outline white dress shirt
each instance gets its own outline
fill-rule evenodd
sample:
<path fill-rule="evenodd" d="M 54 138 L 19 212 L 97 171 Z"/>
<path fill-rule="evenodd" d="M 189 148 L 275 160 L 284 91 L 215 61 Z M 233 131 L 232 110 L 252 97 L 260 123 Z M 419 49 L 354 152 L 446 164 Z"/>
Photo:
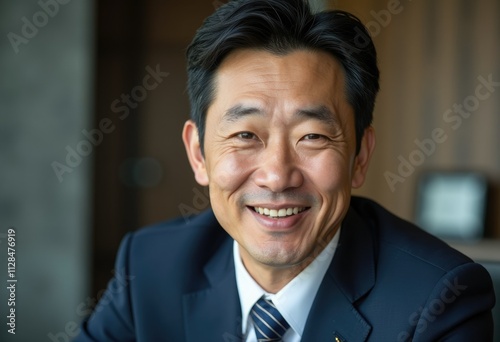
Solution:
<path fill-rule="evenodd" d="M 309 265 L 276 294 L 270 294 L 260 287 L 247 271 L 243 264 L 240 256 L 238 243 L 234 240 L 233 251 L 237 284 L 242 312 L 242 330 L 245 342 L 257 342 L 256 336 L 253 323 L 250 312 L 255 303 L 264 295 L 266 299 L 272 300 L 278 310 L 288 323 L 290 327 L 282 338 L 283 342 L 300 342 L 308 316 L 319 287 L 335 253 L 338 242 L 340 232 L 340 228 L 331 241 L 315 259 L 310 265 Z"/>

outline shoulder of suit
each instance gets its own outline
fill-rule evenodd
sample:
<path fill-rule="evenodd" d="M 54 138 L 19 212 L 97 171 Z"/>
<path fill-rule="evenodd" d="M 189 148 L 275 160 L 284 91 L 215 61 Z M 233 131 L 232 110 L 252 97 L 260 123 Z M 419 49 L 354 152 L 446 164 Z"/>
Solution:
<path fill-rule="evenodd" d="M 187 258 L 192 254 L 202 255 L 212 253 L 215 248 L 231 238 L 219 224 L 211 210 L 208 210 L 196 216 L 188 219 L 181 217 L 167 221 L 144 227 L 130 234 L 129 240 L 129 247 L 131 255 L 154 259 L 161 255 L 183 258 Z"/>
<path fill-rule="evenodd" d="M 140 228 L 134 232 L 133 231 L 134 239 L 154 239 L 164 235 L 194 236 L 199 235 L 208 234 L 222 230 L 215 217 L 212 210 L 206 210 L 198 215 L 187 218 L 183 217 L 179 217 Z"/>
<path fill-rule="evenodd" d="M 439 268 L 445 271 L 452 269 L 462 264 L 472 262 L 470 258 L 457 251 L 441 240 L 425 231 L 413 224 L 393 214 L 380 205 L 373 201 L 365 198 L 357 197 L 352 197 L 351 206 L 362 219 L 375 231 L 374 233 L 379 244 L 379 248 L 405 254 L 423 263 L 429 264 L 429 266 Z"/>

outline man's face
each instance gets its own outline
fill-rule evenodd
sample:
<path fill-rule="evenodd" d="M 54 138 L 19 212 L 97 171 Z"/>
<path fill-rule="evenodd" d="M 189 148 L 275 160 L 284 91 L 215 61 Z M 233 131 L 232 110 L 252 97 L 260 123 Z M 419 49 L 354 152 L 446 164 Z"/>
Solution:
<path fill-rule="evenodd" d="M 203 158 L 200 151 L 196 128 L 190 120 L 185 126 L 184 139 L 197 181 L 201 184 L 209 186 L 212 207 L 220 224 L 239 244 L 244 265 L 256 264 L 282 268 L 308 264 L 311 256 L 320 251 L 333 237 L 348 209 L 352 185 L 356 187 L 362 185 L 374 140 L 371 128 L 366 131 L 360 153 L 356 155 L 355 123 L 353 110 L 346 100 L 344 73 L 340 64 L 329 53 L 299 50 L 280 56 L 262 50 L 242 49 L 228 55 L 218 69 L 215 80 L 215 97 L 207 113 Z"/>

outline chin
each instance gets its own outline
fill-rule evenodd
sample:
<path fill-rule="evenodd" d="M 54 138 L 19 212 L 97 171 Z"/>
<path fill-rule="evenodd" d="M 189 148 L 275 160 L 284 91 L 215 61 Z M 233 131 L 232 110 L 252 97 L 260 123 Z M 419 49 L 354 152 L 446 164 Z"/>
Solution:
<path fill-rule="evenodd" d="M 300 258 L 300 254 L 297 249 L 289 246 L 283 246 L 283 244 L 276 243 L 271 246 L 267 246 L 266 248 L 258 247 L 250 251 L 252 258 L 265 265 L 275 267 L 289 267 L 298 265 L 302 262 L 302 258 Z"/>

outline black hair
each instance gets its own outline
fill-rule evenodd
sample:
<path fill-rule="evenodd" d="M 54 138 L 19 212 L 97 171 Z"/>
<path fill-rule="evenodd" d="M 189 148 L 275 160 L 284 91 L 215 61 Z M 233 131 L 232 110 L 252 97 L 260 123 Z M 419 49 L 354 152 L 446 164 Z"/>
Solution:
<path fill-rule="evenodd" d="M 207 110 L 214 99 L 215 89 L 214 80 L 218 66 L 229 53 L 240 48 L 250 48 L 263 49 L 278 55 L 283 55 L 298 49 L 308 49 L 328 52 L 341 63 L 345 73 L 345 85 L 347 100 L 354 110 L 355 116 L 356 148 L 358 153 L 364 131 L 372 122 L 376 95 L 379 89 L 379 71 L 377 66 L 376 51 L 368 32 L 360 20 L 351 14 L 340 10 L 335 10 L 313 13 L 306 0 L 233 0 L 220 7 L 204 21 L 187 50 L 188 91 L 191 107 L 191 117 L 198 129 L 201 149 L 203 153 L 206 117 Z"/>

